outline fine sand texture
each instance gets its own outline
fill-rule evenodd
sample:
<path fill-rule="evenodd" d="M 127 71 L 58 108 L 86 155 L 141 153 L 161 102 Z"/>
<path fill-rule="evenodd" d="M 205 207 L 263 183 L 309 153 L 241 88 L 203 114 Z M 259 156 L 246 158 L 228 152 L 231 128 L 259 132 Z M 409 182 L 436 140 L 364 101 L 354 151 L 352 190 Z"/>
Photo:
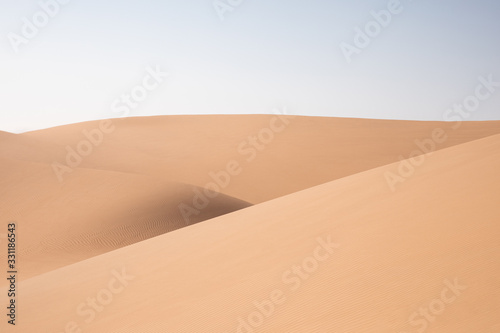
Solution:
<path fill-rule="evenodd" d="M 52 168 L 47 164 L 0 158 L 0 172 L 10 176 L 3 179 L 1 197 L 6 209 L 0 213 L 3 221 L 16 221 L 19 235 L 18 244 L 20 278 L 23 279 L 97 255 L 195 223 L 249 206 L 249 203 L 222 194 L 210 200 L 206 207 L 186 221 L 180 213 L 179 204 L 192 199 L 194 186 L 190 185 L 162 181 L 141 175 L 110 171 L 87 169 L 78 169 L 78 176 L 72 177 L 61 183 L 55 181 Z M 6 260 L 6 254 L 4 250 L 0 254 L 0 260 Z M 6 280 L 2 279 L 0 285 L 6 284 Z"/>
<path fill-rule="evenodd" d="M 288 115 L 242 115 L 238 116 L 171 116 L 117 119 L 68 125 L 17 135 L 0 131 L 1 187 L 0 198 L 5 207 L 0 213 L 1 221 L 16 221 L 22 235 L 19 240 L 23 271 L 20 280 L 189 225 L 265 201 L 431 150 L 437 150 L 500 132 L 500 122 L 471 122 L 455 123 L 300 117 Z M 441 131 L 441 140 L 434 140 L 434 131 Z M 222 193 L 213 195 L 206 190 Z"/>
<path fill-rule="evenodd" d="M 20 134 L 0 132 L 0 241 L 2 270 L 7 272 L 7 224 L 16 222 L 17 326 L 8 325 L 4 311 L 0 325 L 0 332 L 110 332 L 248 333 L 417 332 L 500 332 L 500 204 L 500 121 L 456 123 L 291 116 L 290 115 L 174 116 L 141 117 L 79 123 Z M 8 279 L 0 279 L 0 304 L 8 304 Z"/>
<path fill-rule="evenodd" d="M 77 327 L 85 332 L 342 332 L 487 332 L 498 332 L 500 304 L 500 233 L 498 195 L 500 188 L 500 134 L 439 151 L 427 156 L 424 162 L 398 191 L 391 191 L 383 175 L 399 167 L 396 163 L 349 176 L 152 238 L 23 281 L 19 286 L 22 291 L 22 316 L 16 329 L 23 332 L 66 332 L 68 327 Z"/>

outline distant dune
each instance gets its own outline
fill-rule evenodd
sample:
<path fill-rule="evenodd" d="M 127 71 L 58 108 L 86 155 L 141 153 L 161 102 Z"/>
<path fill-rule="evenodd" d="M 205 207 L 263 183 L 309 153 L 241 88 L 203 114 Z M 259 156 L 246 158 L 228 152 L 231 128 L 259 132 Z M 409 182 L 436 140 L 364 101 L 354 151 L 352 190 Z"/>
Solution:
<path fill-rule="evenodd" d="M 415 332 L 419 329 L 430 332 L 498 332 L 500 303 L 500 233 L 498 195 L 500 188 L 500 134 L 433 153 L 418 169 L 402 190 L 391 192 L 382 175 L 398 165 L 393 164 L 363 172 L 216 218 L 80 262 L 25 281 L 19 286 L 23 291 L 23 317 L 18 328 L 22 331 L 62 332 L 70 324 L 91 332 Z M 101 299 L 99 312 L 87 304 L 88 297 Z M 121 286 L 115 295 L 110 292 L 111 282 Z"/>
<path fill-rule="evenodd" d="M 165 116 L 115 119 L 112 123 L 114 129 L 111 133 L 103 135 L 102 143 L 82 160 L 80 167 L 145 174 L 165 180 L 192 184 L 202 187 L 214 181 L 209 172 L 216 173 L 225 170 L 229 161 L 237 161 L 242 172 L 231 178 L 230 184 L 220 189 L 222 193 L 254 204 L 262 202 L 356 173 L 398 161 L 400 155 L 408 159 L 410 153 L 418 148 L 414 140 L 428 140 L 436 128 L 443 128 L 448 137 L 446 141 L 435 146 L 437 150 L 491 135 L 500 133 L 500 122 L 463 122 L 458 129 L 453 129 L 458 123 L 359 119 L 316 117 L 257 115 L 206 115 L 202 116 Z M 63 126 L 24 134 L 22 136 L 55 144 L 62 147 L 56 161 L 63 163 L 66 157 L 65 145 L 74 148 L 86 138 L 82 131 L 90 132 L 100 128 L 100 121 Z M 62 178 L 69 179 L 72 175 L 66 172 Z"/>
<path fill-rule="evenodd" d="M 0 157 L 5 158 L 11 158 L 31 162 L 52 163 L 60 154 L 61 149 L 64 150 L 64 146 L 56 143 L 44 142 L 43 139 L 31 138 L 29 136 L 21 135 L 0 131 Z"/>

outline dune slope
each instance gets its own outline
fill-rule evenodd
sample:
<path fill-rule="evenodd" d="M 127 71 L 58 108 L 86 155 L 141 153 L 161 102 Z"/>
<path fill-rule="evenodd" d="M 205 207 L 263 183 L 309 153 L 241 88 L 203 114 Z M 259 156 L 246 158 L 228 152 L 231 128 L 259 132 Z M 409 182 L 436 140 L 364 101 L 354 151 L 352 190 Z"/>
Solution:
<path fill-rule="evenodd" d="M 398 191 L 390 191 L 384 175 L 398 168 L 398 164 L 388 165 L 334 181 L 131 245 L 24 281 L 19 286 L 23 315 L 16 332 L 68 332 L 77 328 L 90 332 L 245 332 L 374 332 L 498 332 L 500 321 L 497 315 L 500 309 L 500 207 L 497 200 L 500 189 L 500 136 L 496 135 L 436 152 L 427 157 Z"/>
<path fill-rule="evenodd" d="M 249 206 L 250 204 L 222 194 L 210 200 L 203 209 L 185 219 L 178 205 L 191 203 L 196 192 L 201 190 L 191 185 L 161 181 L 147 176 L 110 171 L 87 169 L 77 169 L 73 171 L 75 176 L 62 183 L 55 181 L 51 166 L 47 164 L 0 158 L 0 173 L 5 176 L 0 179 L 0 199 L 2 206 L 0 213 L 2 232 L 7 231 L 7 224 L 11 221 L 16 221 L 19 237 L 18 244 L 21 274 L 23 279 L 97 255 L 192 224 Z M 6 251 L 0 251 L 0 261 L 6 261 Z M 6 284 L 7 280 L 1 279 L 0 285 Z"/>
<path fill-rule="evenodd" d="M 64 147 L 52 142 L 46 142 L 40 138 L 31 138 L 27 136 L 0 131 L 0 156 L 4 158 L 9 158 L 33 162 L 39 162 L 52 163 L 60 155 L 59 153 Z"/>
<path fill-rule="evenodd" d="M 222 193 L 253 203 L 262 202 L 356 173 L 398 161 L 426 149 L 440 149 L 500 133 L 500 121 L 461 123 L 308 117 L 279 115 L 199 115 L 194 116 L 164 116 L 114 119 L 109 124 L 96 121 L 63 126 L 22 134 L 23 137 L 49 142 L 62 147 L 54 152 L 56 156 L 53 161 L 64 164 L 68 156 L 79 147 L 85 152 L 85 141 L 93 140 L 89 155 L 81 156 L 80 167 L 146 174 L 168 181 L 176 181 L 204 187 L 215 179 Z M 443 129 L 444 141 L 429 143 L 436 129 Z M 62 173 L 63 180 L 73 177 L 72 173 Z"/>

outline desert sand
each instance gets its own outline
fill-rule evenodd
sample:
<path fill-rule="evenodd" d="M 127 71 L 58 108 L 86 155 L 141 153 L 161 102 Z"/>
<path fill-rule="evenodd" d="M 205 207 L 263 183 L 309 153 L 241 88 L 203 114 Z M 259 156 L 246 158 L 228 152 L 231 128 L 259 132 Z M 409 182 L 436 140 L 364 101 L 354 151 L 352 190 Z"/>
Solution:
<path fill-rule="evenodd" d="M 21 134 L 0 133 L 2 223 L 17 221 L 19 237 L 19 317 L 15 329 L 2 320 L 0 327 L 7 332 L 329 332 L 500 332 L 500 286 L 500 233 L 498 195 L 500 188 L 500 122 L 463 122 L 457 128 L 455 123 L 270 116 L 167 116 L 113 120 L 114 130 L 93 137 L 98 144 L 60 179 L 54 171 L 54 163 L 65 163 L 68 145 L 76 150 L 88 133 L 101 127 L 99 122 L 81 123 Z M 207 200 L 206 206 L 195 208 L 197 193 L 207 196 L 206 186 L 212 181 L 222 192 Z M 179 208 L 180 203 L 198 210 L 187 221 Z M 0 299 L 7 294 L 5 285 L 0 290 Z"/>
<path fill-rule="evenodd" d="M 222 194 L 211 200 L 199 214 L 191 216 L 189 222 L 183 219 L 178 207 L 181 202 L 189 200 L 193 197 L 192 187 L 185 184 L 160 181 L 146 176 L 107 171 L 87 169 L 79 170 L 78 177 L 74 177 L 61 184 L 55 181 L 54 174 L 49 165 L 0 158 L 1 163 L 0 172 L 10 175 L 3 185 L 2 203 L 8 208 L 1 214 L 9 213 L 8 217 L 4 217 L 3 221 L 16 221 L 20 235 L 19 242 L 23 279 L 72 263 L 173 230 L 239 209 L 250 206 L 249 203 Z"/>
<path fill-rule="evenodd" d="M 415 141 L 429 139 L 436 128 L 443 128 L 449 138 L 444 142 L 435 146 L 437 150 L 491 135 L 500 133 L 500 121 L 482 122 L 463 122 L 456 129 L 457 123 L 378 120 L 319 117 L 304 117 L 289 115 L 255 115 L 207 116 L 169 116 L 126 118 L 113 120 L 114 131 L 103 135 L 102 143 L 83 159 L 79 167 L 143 174 L 165 180 L 192 184 L 202 187 L 213 181 L 209 174 L 225 170 L 229 161 L 236 160 L 243 171 L 236 177 L 232 177 L 230 185 L 220 189 L 222 193 L 254 204 L 262 202 L 359 172 L 398 161 L 400 155 L 407 159 L 410 153 L 418 148 Z M 81 132 L 99 129 L 99 122 L 93 121 L 22 134 L 23 138 L 60 146 L 56 153 L 51 149 L 50 162 L 64 163 L 67 154 L 65 146 L 75 147 L 87 137 Z M 62 179 L 69 179 L 72 175 L 66 172 Z"/>

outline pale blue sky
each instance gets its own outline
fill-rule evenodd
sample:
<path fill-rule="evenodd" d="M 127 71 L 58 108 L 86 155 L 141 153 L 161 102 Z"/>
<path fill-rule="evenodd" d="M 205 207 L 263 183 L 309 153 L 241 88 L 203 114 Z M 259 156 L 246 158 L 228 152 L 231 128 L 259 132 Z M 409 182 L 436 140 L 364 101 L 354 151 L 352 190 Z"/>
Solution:
<path fill-rule="evenodd" d="M 348 117 L 427 120 L 442 120 L 446 109 L 474 93 L 479 77 L 491 75 L 500 83 L 500 2 L 492 0 L 459 1 L 400 0 L 401 13 L 392 15 L 392 21 L 348 64 L 339 46 L 343 42 L 353 44 L 356 27 L 364 28 L 373 18 L 369 12 L 388 9 L 388 1 L 370 0 L 362 1 L 244 0 L 221 20 L 211 0 L 165 1 L 71 0 L 31 39 L 15 53 L 8 36 L 11 32 L 22 36 L 23 17 L 30 19 L 41 10 L 38 0 L 0 0 L 0 130 L 19 132 L 63 124 L 118 116 L 110 110 L 113 101 L 142 82 L 148 66 L 157 66 L 170 73 L 169 77 L 129 114 L 135 116 L 166 114 L 270 113 L 275 108 L 285 107 L 294 114 Z M 473 112 L 468 120 L 500 119 L 500 88 Z"/>

